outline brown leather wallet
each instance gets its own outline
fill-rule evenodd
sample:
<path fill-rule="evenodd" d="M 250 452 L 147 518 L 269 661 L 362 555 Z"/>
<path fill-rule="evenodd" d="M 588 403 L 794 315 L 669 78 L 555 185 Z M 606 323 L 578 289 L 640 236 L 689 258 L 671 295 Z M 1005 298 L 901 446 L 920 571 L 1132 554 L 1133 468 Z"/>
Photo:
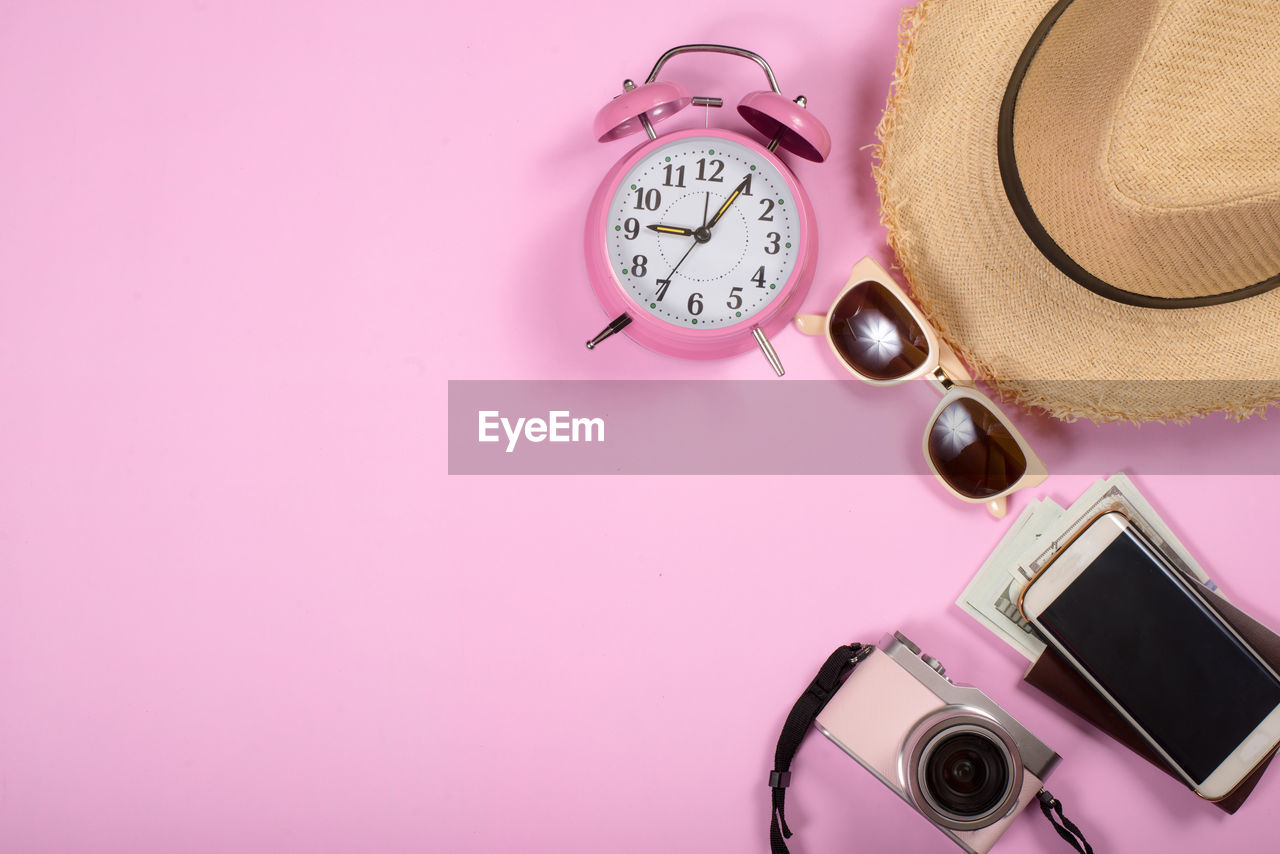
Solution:
<path fill-rule="evenodd" d="M 1024 675 L 1024 681 L 1040 690 L 1178 780 L 1184 782 L 1113 707 L 1051 647 L 1047 647 Z M 1219 613 L 1258 653 L 1275 670 L 1280 673 L 1280 636 L 1213 592 L 1202 589 Z M 1235 813 L 1255 787 L 1274 756 L 1274 751 L 1227 796 L 1212 803 L 1230 814 Z"/>

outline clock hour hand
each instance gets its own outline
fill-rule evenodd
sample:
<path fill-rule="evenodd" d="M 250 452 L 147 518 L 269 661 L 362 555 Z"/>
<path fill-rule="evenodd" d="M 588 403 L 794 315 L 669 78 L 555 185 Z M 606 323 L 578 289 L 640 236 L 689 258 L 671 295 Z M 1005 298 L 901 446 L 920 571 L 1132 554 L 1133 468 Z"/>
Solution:
<path fill-rule="evenodd" d="M 661 234 L 666 234 L 692 237 L 697 233 L 694 229 L 658 224 L 650 224 L 647 228 Z"/>
<path fill-rule="evenodd" d="M 706 225 L 707 230 L 714 227 L 738 197 L 749 187 L 751 179 L 749 174 L 730 194 L 726 200 L 717 211 L 712 218 Z"/>

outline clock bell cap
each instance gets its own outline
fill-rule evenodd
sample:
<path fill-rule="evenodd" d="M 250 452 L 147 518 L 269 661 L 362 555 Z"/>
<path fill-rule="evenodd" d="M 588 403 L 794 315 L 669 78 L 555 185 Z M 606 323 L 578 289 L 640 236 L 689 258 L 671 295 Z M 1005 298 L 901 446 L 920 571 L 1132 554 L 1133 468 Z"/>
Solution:
<path fill-rule="evenodd" d="M 691 95 L 683 85 L 674 81 L 656 81 L 626 91 L 616 97 L 599 110 L 594 120 L 593 129 L 599 142 L 605 142 L 643 131 L 643 124 L 640 117 L 644 115 L 653 124 L 670 117 L 692 103 Z"/>

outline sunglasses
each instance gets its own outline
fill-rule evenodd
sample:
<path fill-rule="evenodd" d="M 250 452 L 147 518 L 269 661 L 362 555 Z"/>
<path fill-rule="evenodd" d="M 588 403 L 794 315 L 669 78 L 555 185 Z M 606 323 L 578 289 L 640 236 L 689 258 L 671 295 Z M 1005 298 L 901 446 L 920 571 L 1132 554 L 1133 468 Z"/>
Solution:
<path fill-rule="evenodd" d="M 926 426 L 922 450 L 932 472 L 952 494 L 966 502 L 986 504 L 994 517 L 1004 517 L 1009 493 L 1041 484 L 1049 474 L 1020 433 L 988 397 L 974 388 L 972 378 L 951 348 L 941 340 L 916 306 L 874 259 L 867 257 L 855 264 L 848 282 L 826 316 L 799 315 L 795 318 L 798 329 L 809 335 L 825 335 L 834 353 L 855 376 L 871 385 L 888 386 L 925 376 L 944 396 Z"/>

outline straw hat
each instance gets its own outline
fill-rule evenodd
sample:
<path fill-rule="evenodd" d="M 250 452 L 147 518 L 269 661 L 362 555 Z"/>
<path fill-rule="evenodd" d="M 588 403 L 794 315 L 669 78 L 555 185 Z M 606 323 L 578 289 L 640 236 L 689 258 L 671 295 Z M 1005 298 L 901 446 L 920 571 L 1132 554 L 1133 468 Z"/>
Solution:
<path fill-rule="evenodd" d="M 927 0 L 904 13 L 896 75 L 881 126 L 875 173 L 889 238 L 913 294 L 938 329 L 976 371 L 1008 397 L 1066 419 L 1082 416 L 1097 420 L 1180 420 L 1218 410 L 1242 418 L 1280 401 L 1280 9 L 1272 0 Z"/>

